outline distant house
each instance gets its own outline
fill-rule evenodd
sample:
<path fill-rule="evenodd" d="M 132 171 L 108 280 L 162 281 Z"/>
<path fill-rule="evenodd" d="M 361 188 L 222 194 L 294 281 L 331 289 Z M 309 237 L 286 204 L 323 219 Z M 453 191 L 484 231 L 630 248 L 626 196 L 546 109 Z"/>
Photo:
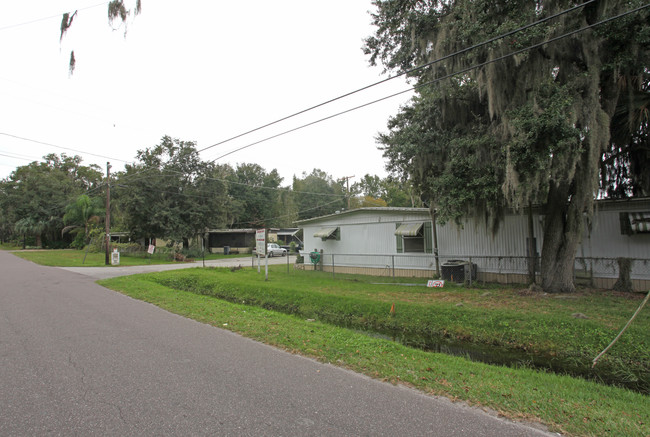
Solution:
<path fill-rule="evenodd" d="M 528 216 L 512 212 L 506 215 L 496 234 L 492 234 L 484 221 L 467 220 L 461 227 L 453 223 L 437 224 L 434 231 L 428 209 L 418 208 L 361 208 L 297 222 L 304 234 L 304 255 L 315 251 L 323 253 L 321 263 L 323 270 L 379 275 L 430 277 L 436 272 L 436 265 L 447 268 L 454 260 L 462 260 L 476 265 L 476 280 L 525 283 L 527 277 L 529 246 Z M 650 198 L 598 201 L 590 230 L 586 230 L 576 254 L 576 276 L 585 276 L 592 286 L 610 288 L 618 277 L 618 266 L 615 259 L 621 257 L 637 259 L 632 268 L 633 285 L 640 290 L 650 288 Z M 533 210 L 533 244 L 537 255 L 541 253 L 544 213 L 540 210 Z M 305 267 L 310 268 L 309 256 L 305 256 Z"/>
<path fill-rule="evenodd" d="M 301 248 L 303 243 L 300 237 L 302 233 L 300 228 L 279 228 L 281 229 L 273 230 L 275 229 L 270 230 L 270 238 L 275 236 L 275 242 L 282 246 L 289 246 L 293 242 L 297 248 Z"/>
<path fill-rule="evenodd" d="M 207 249 L 212 253 L 224 253 L 226 248 L 231 253 L 241 253 L 239 254 L 251 253 L 253 248 L 255 247 L 255 239 L 256 229 L 220 229 L 216 230 L 208 230 Z"/>
<path fill-rule="evenodd" d="M 113 231 L 109 233 L 110 237 L 110 241 L 113 243 L 127 243 L 131 242 L 131 237 L 129 232 Z"/>
<path fill-rule="evenodd" d="M 214 229 L 208 231 L 207 249 L 212 253 L 224 253 L 224 248 L 227 247 L 230 253 L 249 254 L 255 247 L 255 241 L 256 229 Z M 298 236 L 300 228 L 271 228 L 267 230 L 267 238 L 268 242 L 276 242 L 281 245 L 289 245 L 293 240 L 297 245 L 302 243 Z"/>

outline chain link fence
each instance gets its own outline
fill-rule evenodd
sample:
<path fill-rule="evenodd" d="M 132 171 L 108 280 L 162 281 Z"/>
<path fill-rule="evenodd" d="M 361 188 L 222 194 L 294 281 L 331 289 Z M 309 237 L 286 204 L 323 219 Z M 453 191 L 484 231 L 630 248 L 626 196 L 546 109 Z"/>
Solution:
<path fill-rule="evenodd" d="M 534 267 L 537 283 L 541 282 L 539 257 L 512 256 L 438 255 L 437 259 L 433 254 L 394 254 L 390 255 L 372 254 L 336 254 L 322 253 L 310 257 L 310 253 L 302 252 L 304 269 L 313 269 L 331 272 L 334 278 L 338 274 L 359 274 L 390 277 L 439 278 L 455 282 L 517 284 L 528 284 L 531 273 L 530 269 Z M 576 285 L 604 289 L 612 289 L 619 279 L 621 268 L 630 270 L 625 272 L 629 280 L 629 287 L 636 291 L 645 291 L 650 289 L 650 258 L 646 259 L 588 258 L 581 257 L 574 260 L 574 278 Z"/>

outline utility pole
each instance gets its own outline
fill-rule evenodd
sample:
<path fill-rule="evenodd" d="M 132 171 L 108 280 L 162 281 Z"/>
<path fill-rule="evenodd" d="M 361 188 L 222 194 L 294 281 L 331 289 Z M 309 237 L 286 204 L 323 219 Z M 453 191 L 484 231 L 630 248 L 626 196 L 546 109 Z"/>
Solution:
<path fill-rule="evenodd" d="M 535 239 L 534 229 L 533 210 L 532 201 L 529 201 L 528 212 L 528 245 L 527 249 L 528 255 L 527 262 L 528 260 L 528 281 L 530 285 L 536 283 L 536 271 L 537 259 L 536 257 L 537 253 Z"/>
<path fill-rule="evenodd" d="M 354 175 L 352 176 L 348 176 L 339 178 L 338 181 L 345 180 L 346 182 L 346 189 L 347 205 L 348 211 L 350 208 L 350 198 L 349 183 L 349 179 L 356 177 Z"/>
<path fill-rule="evenodd" d="M 107 171 L 106 194 L 106 205 L 105 228 L 105 244 L 106 248 L 105 255 L 105 264 L 110 266 L 110 171 L 111 167 L 110 162 L 107 162 Z"/>
<path fill-rule="evenodd" d="M 433 250 L 435 259 L 436 271 L 438 277 L 441 277 L 439 258 L 438 244 L 437 231 L 437 223 L 436 212 L 437 212 L 435 208 L 430 207 L 430 214 L 432 218 L 432 227 L 433 245 Z M 471 270 L 470 271 L 470 279 L 471 277 Z M 469 268 L 471 269 L 471 263 Z"/>

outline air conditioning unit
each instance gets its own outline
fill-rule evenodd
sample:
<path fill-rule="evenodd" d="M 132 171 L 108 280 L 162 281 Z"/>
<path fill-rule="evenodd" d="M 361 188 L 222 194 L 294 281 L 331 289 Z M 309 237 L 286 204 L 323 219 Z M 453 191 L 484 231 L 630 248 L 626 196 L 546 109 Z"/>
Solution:
<path fill-rule="evenodd" d="M 449 260 L 441 265 L 441 273 L 442 279 L 449 281 L 461 283 L 465 282 L 465 280 L 469 280 L 470 276 L 472 280 L 476 280 L 477 276 L 477 265 L 464 260 Z"/>

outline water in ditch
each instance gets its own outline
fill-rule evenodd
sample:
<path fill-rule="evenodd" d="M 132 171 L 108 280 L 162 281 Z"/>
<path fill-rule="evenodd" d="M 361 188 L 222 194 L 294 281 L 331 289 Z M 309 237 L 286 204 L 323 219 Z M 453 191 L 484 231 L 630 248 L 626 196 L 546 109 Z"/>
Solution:
<path fill-rule="evenodd" d="M 463 357 L 474 361 L 517 368 L 528 368 L 573 376 L 609 385 L 619 386 L 645 394 L 650 394 L 650 371 L 637 374 L 622 371 L 613 364 L 602 361 L 597 364 L 595 368 L 591 367 L 591 361 L 587 362 L 583 359 L 534 354 L 527 352 L 471 343 L 449 341 L 448 339 L 428 338 L 392 333 L 363 332 L 364 334 L 397 342 L 404 345 L 428 351 Z"/>

